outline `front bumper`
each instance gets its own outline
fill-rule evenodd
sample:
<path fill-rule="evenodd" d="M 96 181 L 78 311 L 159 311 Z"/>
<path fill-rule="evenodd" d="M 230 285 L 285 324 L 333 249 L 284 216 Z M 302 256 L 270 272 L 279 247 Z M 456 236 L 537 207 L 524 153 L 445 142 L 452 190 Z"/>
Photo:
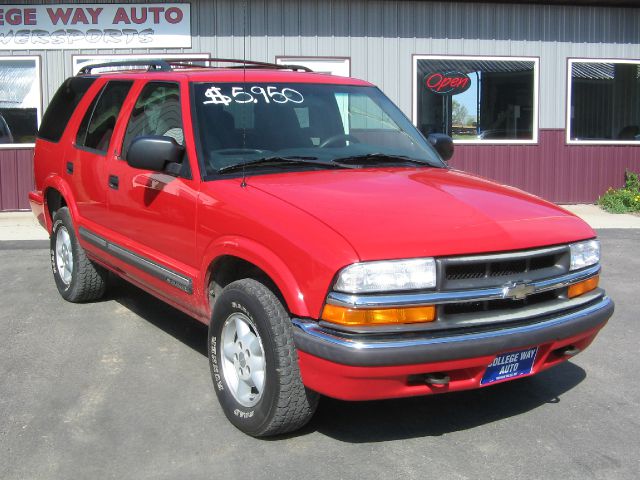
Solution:
<path fill-rule="evenodd" d="M 294 319 L 294 340 L 299 352 L 299 362 L 303 381 L 307 387 L 331 397 L 349 400 L 364 400 L 400 397 L 478 388 L 484 371 L 496 354 L 533 346 L 540 346 L 531 374 L 535 374 L 569 358 L 563 352 L 569 345 L 581 351 L 588 346 L 613 313 L 614 305 L 610 298 L 603 296 L 596 302 L 584 308 L 532 322 L 490 330 L 441 334 L 429 332 L 379 336 L 363 336 L 329 330 L 312 321 Z M 429 373 L 446 374 L 451 380 L 445 385 L 432 385 L 419 380 Z"/>

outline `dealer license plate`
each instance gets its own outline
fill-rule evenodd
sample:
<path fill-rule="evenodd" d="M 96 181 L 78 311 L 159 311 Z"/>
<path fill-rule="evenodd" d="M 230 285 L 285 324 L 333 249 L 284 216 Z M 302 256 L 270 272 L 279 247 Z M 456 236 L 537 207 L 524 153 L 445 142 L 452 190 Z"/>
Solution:
<path fill-rule="evenodd" d="M 538 347 L 533 347 L 523 350 L 510 352 L 497 355 L 493 361 L 489 364 L 481 381 L 481 385 L 486 385 L 503 380 L 517 377 L 531 373 L 537 352 Z"/>

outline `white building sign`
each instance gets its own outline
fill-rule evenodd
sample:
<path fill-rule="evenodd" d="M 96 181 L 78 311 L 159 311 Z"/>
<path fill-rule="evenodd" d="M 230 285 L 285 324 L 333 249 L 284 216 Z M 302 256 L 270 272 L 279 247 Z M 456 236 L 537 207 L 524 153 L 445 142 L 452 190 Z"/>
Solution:
<path fill-rule="evenodd" d="M 8 5 L 0 6 L 0 49 L 33 50 L 64 49 L 173 48 L 191 47 L 190 3 L 139 4 L 65 4 L 43 5 Z"/>

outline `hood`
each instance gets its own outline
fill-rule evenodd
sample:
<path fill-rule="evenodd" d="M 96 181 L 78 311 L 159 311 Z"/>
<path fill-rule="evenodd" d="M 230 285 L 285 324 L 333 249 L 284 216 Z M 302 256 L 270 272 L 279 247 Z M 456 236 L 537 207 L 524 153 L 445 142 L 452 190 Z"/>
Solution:
<path fill-rule="evenodd" d="M 530 194 L 455 170 L 432 168 L 378 168 L 374 169 L 331 170 L 256 176 L 248 179 L 248 185 L 303 210 L 340 234 L 349 242 L 362 260 L 368 260 L 483 253 L 532 248 L 570 242 L 595 237 L 594 232 L 585 222 L 567 211 Z"/>

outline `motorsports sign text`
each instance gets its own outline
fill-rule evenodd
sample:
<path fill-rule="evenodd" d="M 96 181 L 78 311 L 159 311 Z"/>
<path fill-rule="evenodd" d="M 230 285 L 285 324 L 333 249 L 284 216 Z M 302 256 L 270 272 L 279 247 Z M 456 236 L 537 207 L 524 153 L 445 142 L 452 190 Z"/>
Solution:
<path fill-rule="evenodd" d="M 191 47 L 190 3 L 168 3 L 164 4 L 140 3 L 136 4 L 66 4 L 44 5 L 0 5 L 0 49 L 32 50 L 45 49 L 73 49 L 162 48 Z"/>

